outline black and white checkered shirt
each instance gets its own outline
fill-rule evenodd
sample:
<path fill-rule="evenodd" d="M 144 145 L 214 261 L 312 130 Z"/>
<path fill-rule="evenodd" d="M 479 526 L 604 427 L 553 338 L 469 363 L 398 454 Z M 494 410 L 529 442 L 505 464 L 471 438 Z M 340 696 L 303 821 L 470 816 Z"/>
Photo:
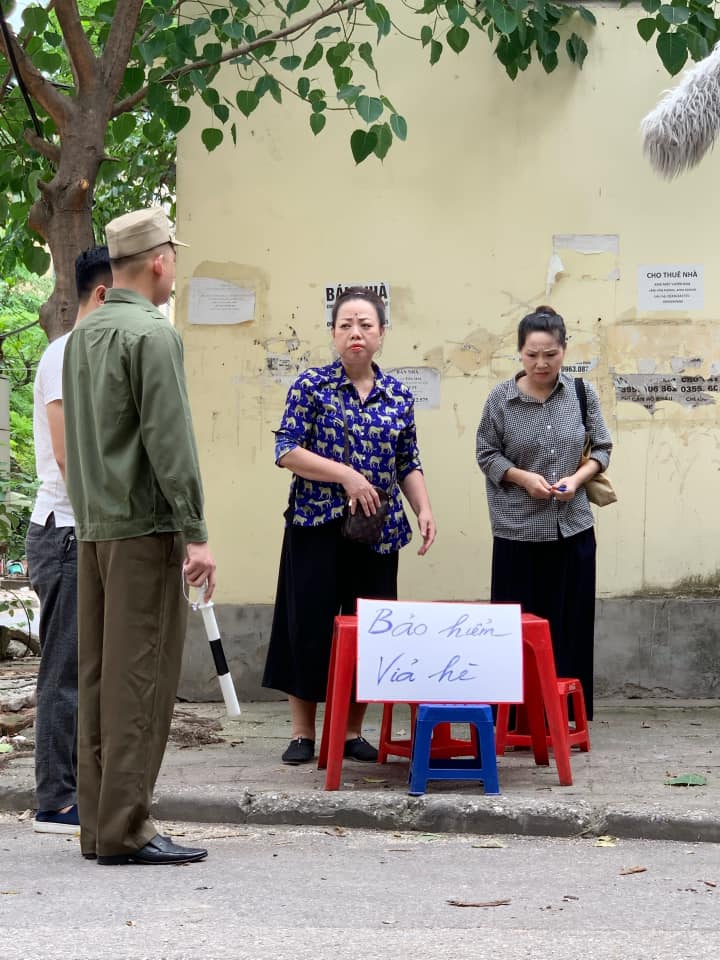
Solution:
<path fill-rule="evenodd" d="M 573 378 L 561 373 L 554 390 L 544 402 L 526 395 L 518 389 L 516 377 L 499 383 L 488 396 L 477 433 L 476 444 L 477 463 L 486 475 L 486 490 L 493 535 L 505 539 L 538 542 L 558 539 L 558 529 L 564 538 L 591 528 L 594 520 L 584 488 L 580 489 L 571 501 L 534 499 L 520 486 L 502 481 L 504 474 L 512 467 L 540 474 L 552 484 L 576 471 L 583 449 L 585 433 Z M 587 422 L 591 440 L 591 456 L 599 462 L 602 471 L 608 467 L 613 440 L 604 421 L 595 388 L 586 380 Z"/>

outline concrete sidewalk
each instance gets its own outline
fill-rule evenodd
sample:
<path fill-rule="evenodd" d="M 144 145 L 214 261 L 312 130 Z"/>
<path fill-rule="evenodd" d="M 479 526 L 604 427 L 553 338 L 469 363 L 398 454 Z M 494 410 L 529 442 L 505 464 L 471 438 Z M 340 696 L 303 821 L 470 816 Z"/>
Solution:
<path fill-rule="evenodd" d="M 385 765 L 345 762 L 340 791 L 324 791 L 324 773 L 313 764 L 297 767 L 284 766 L 279 758 L 289 739 L 290 726 L 285 702 L 244 703 L 241 720 L 227 721 L 221 705 L 177 703 L 172 735 L 157 787 L 154 813 L 161 819 L 211 822 L 350 826 L 394 830 L 561 836 L 585 834 L 690 841 L 720 842 L 720 705 L 717 701 L 629 700 L 599 702 L 591 728 L 592 750 L 589 754 L 572 753 L 573 787 L 560 787 L 554 765 L 537 768 L 529 751 L 511 752 L 499 760 L 500 796 L 485 797 L 481 786 L 470 783 L 429 783 L 427 795 L 414 799 L 407 795 L 407 761 L 398 758 Z M 30 743 L 20 750 L 0 755 L 0 809 L 21 811 L 33 807 L 33 759 Z M 702 774 L 708 784 L 690 787 L 665 785 L 671 775 Z M 365 730 L 368 739 L 377 743 L 380 708 L 371 705 Z M 407 729 L 409 710 L 398 706 L 394 733 Z M 32 727 L 22 733 L 32 740 Z"/>

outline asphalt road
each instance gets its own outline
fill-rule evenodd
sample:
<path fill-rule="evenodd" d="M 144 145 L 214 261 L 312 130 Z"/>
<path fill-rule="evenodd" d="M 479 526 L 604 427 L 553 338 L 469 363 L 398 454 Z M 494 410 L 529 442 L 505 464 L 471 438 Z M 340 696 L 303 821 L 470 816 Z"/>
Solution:
<path fill-rule="evenodd" d="M 0 814 L 0 956 L 5 960 L 97 960 L 166 960 L 237 960 L 329 958 L 339 960 L 405 957 L 420 960 L 482 960 L 489 958 L 684 960 L 716 956 L 720 920 L 720 848 L 715 845 L 620 840 L 558 839 L 354 831 L 337 828 L 277 828 L 164 824 L 163 829 L 188 844 L 206 844 L 211 854 L 204 863 L 180 867 L 101 867 L 80 857 L 78 839 L 33 835 L 30 823 Z"/>

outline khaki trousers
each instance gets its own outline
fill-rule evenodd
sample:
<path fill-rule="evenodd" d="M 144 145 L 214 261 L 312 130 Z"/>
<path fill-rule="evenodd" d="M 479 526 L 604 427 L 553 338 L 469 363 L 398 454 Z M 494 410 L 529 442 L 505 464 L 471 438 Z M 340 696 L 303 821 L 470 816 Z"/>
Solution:
<path fill-rule="evenodd" d="M 158 834 L 149 816 L 153 790 L 165 751 L 179 678 L 188 609 L 182 590 L 182 566 L 185 554 L 183 537 L 178 533 L 165 533 L 121 540 L 79 543 L 78 564 L 78 732 L 78 794 L 82 852 L 108 856 L 135 852 Z"/>

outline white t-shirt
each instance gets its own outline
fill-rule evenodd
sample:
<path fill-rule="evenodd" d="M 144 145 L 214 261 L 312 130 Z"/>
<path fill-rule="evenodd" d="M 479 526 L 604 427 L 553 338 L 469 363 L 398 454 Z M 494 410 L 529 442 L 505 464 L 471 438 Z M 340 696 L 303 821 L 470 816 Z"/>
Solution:
<path fill-rule="evenodd" d="M 40 484 L 30 522 L 44 526 L 50 513 L 55 512 L 55 526 L 74 526 L 75 520 L 63 478 L 54 456 L 47 413 L 47 404 L 62 399 L 62 372 L 65 347 L 69 333 L 52 342 L 45 351 L 38 365 L 34 386 L 33 425 L 36 469 Z"/>

